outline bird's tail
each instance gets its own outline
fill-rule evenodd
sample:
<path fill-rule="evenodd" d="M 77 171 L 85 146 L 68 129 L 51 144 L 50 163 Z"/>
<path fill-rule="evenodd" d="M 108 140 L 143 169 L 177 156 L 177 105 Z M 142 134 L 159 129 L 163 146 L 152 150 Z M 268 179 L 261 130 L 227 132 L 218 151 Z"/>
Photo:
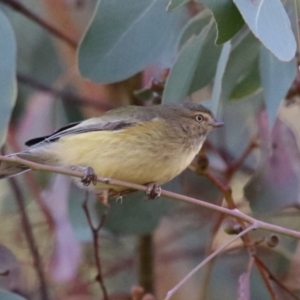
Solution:
<path fill-rule="evenodd" d="M 18 163 L 11 162 L 5 161 L 1 161 L 0 164 L 0 179 L 8 178 L 14 176 L 18 174 L 29 170 L 29 168 Z M 8 157 L 12 157 L 17 155 L 15 154 L 11 154 L 13 155 L 8 155 Z"/>

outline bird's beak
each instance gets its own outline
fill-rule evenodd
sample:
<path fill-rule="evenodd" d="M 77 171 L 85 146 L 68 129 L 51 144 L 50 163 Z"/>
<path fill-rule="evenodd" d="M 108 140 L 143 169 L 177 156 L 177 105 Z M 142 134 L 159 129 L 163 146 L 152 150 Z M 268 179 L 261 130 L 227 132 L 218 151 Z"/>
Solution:
<path fill-rule="evenodd" d="M 212 127 L 216 128 L 221 127 L 225 124 L 222 122 L 221 122 L 214 120 L 211 125 L 212 125 Z"/>

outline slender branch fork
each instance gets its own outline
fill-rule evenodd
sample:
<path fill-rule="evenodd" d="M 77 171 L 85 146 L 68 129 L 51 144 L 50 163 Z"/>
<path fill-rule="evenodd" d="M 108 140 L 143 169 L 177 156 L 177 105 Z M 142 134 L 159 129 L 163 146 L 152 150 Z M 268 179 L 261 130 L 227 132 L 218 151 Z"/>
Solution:
<path fill-rule="evenodd" d="M 204 207 L 236 218 L 244 221 L 251 225 L 255 224 L 257 228 L 263 229 L 295 238 L 300 239 L 300 232 L 290 229 L 269 223 L 258 220 L 247 215 L 243 213 L 237 209 L 230 209 L 216 205 L 197 199 L 172 192 L 164 190 L 162 190 L 161 195 L 170 198 L 192 204 Z M 25 160 L 20 158 L 16 156 L 0 156 L 0 161 L 5 161 L 14 163 L 21 164 L 33 170 L 42 170 L 79 178 L 83 177 L 83 172 L 72 170 L 65 168 L 40 164 Z M 131 189 L 143 191 L 147 191 L 147 187 L 143 185 L 128 182 L 111 178 L 97 176 L 97 181 L 109 184 L 122 186 Z"/>
<path fill-rule="evenodd" d="M 227 247 L 236 240 L 240 238 L 252 230 L 256 229 L 257 225 L 255 223 L 250 226 L 238 234 L 233 238 L 223 245 L 218 249 L 212 253 L 197 266 L 187 275 L 171 290 L 167 293 L 165 300 L 169 300 L 180 287 L 185 283 L 197 272 L 205 265 L 224 250 Z"/>
<path fill-rule="evenodd" d="M 92 232 L 94 248 L 94 253 L 97 270 L 96 282 L 97 281 L 98 281 L 103 294 L 104 300 L 108 300 L 108 293 L 106 287 L 104 283 L 104 279 L 103 279 L 101 263 L 99 252 L 99 232 L 103 225 L 105 221 L 107 215 L 103 215 L 98 225 L 96 227 L 93 223 L 92 218 L 89 211 L 88 204 L 88 192 L 86 192 L 86 196 L 82 206 L 87 218 L 90 227 Z"/>

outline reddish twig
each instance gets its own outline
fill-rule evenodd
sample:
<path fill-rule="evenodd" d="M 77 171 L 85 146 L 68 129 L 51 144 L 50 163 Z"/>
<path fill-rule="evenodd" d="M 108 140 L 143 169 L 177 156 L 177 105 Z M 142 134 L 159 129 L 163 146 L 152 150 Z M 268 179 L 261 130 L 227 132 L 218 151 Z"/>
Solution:
<path fill-rule="evenodd" d="M 26 210 L 21 190 L 19 187 L 15 178 L 9 178 L 8 180 L 14 194 L 21 216 L 22 227 L 30 250 L 32 255 L 35 269 L 36 270 L 38 279 L 40 283 L 40 292 L 42 300 L 48 300 L 50 299 L 47 286 L 45 275 L 43 269 L 42 261 L 36 244 L 31 225 Z"/>
<path fill-rule="evenodd" d="M 41 192 L 34 179 L 33 174 L 27 173 L 25 173 L 24 176 L 28 189 L 32 194 L 33 197 L 42 213 L 43 213 L 47 223 L 49 227 L 52 232 L 54 231 L 54 221 L 52 216 L 44 202 L 41 196 Z M 10 127 L 9 129 L 9 133 L 7 138 L 7 142 L 14 152 L 20 152 L 21 150 L 16 140 L 15 132 Z"/>
<path fill-rule="evenodd" d="M 267 289 L 268 290 L 272 300 L 278 300 L 278 298 L 274 289 L 271 284 L 270 280 L 269 275 L 263 266 L 258 262 L 257 257 L 255 257 L 255 262 L 259 272 L 264 282 Z"/>
<path fill-rule="evenodd" d="M 284 291 L 288 294 L 294 299 L 296 300 L 300 300 L 300 298 L 297 296 L 284 285 L 281 281 L 276 278 L 265 264 L 259 257 L 255 256 L 255 259 L 258 265 L 259 265 L 264 269 L 267 274 L 268 278 L 273 281 Z"/>
<path fill-rule="evenodd" d="M 153 259 L 153 239 L 152 234 L 147 234 L 139 236 L 139 284 L 144 288 L 145 292 L 149 293 L 153 293 L 154 289 L 154 280 Z"/>
<path fill-rule="evenodd" d="M 94 99 L 80 96 L 76 94 L 70 92 L 57 89 L 51 87 L 36 79 L 18 72 L 17 77 L 18 83 L 26 85 L 38 90 L 48 93 L 55 97 L 59 97 L 66 101 L 82 106 L 88 106 L 101 109 L 104 110 L 108 110 L 114 108 L 112 105 L 98 102 Z"/>
<path fill-rule="evenodd" d="M 257 137 L 256 137 L 252 139 L 242 154 L 237 160 L 232 163 L 228 165 L 226 172 L 226 176 L 229 180 L 233 175 L 243 164 L 246 159 L 254 149 L 258 147 L 258 144 Z"/>
<path fill-rule="evenodd" d="M 0 0 L 0 2 L 1 2 L 6 5 L 18 12 L 22 14 L 41 26 L 42 27 L 47 30 L 51 34 L 65 42 L 73 48 L 77 49 L 77 42 L 55 27 L 35 14 L 18 1 L 14 0 Z"/>
<path fill-rule="evenodd" d="M 108 294 L 104 281 L 102 274 L 101 259 L 100 260 L 99 249 L 99 232 L 103 225 L 105 221 L 106 217 L 106 215 L 102 216 L 98 226 L 94 226 L 88 207 L 88 192 L 86 192 L 86 196 L 82 206 L 87 218 L 88 223 L 92 232 L 94 249 L 94 254 L 96 265 L 97 270 L 96 281 L 98 281 L 103 294 L 104 300 L 109 300 Z"/>

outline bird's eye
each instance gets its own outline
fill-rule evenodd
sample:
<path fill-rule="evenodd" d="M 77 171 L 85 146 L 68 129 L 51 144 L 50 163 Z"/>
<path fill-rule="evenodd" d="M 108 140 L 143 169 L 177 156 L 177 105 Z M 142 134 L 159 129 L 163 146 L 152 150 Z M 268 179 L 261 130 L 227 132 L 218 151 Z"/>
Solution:
<path fill-rule="evenodd" d="M 196 115 L 195 117 L 196 121 L 200 123 L 203 122 L 204 119 L 202 115 Z"/>

